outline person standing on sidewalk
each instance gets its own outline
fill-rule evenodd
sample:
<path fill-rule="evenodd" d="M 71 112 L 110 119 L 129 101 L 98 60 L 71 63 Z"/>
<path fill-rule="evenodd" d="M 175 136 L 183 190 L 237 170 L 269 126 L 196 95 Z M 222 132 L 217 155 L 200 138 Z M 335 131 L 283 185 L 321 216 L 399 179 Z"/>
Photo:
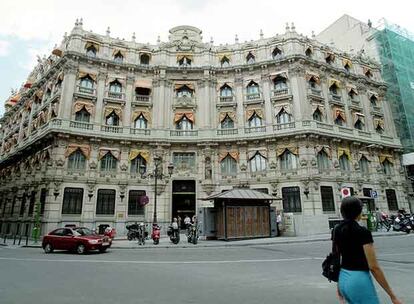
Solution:
<path fill-rule="evenodd" d="M 277 211 L 276 219 L 277 231 L 277 235 L 278 237 L 281 236 L 281 227 L 282 219 L 281 212 L 279 211 Z"/>
<path fill-rule="evenodd" d="M 357 222 L 361 218 L 362 208 L 362 203 L 357 197 L 348 197 L 343 199 L 340 210 L 345 221 L 338 225 L 334 229 L 334 243 L 341 256 L 341 268 L 337 288 L 339 298 L 342 303 L 357 304 L 357 303 L 372 304 L 380 304 L 370 273 L 371 273 L 379 284 L 389 296 L 393 304 L 403 304 L 396 296 L 388 283 L 382 270 L 378 263 L 373 243 L 372 233 L 364 227 L 360 226 Z"/>

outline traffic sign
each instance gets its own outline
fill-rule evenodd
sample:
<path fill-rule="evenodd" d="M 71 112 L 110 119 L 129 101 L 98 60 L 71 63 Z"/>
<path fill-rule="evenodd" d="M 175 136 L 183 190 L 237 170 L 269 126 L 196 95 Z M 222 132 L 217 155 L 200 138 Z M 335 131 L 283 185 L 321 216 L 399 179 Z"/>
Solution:
<path fill-rule="evenodd" d="M 351 194 L 350 188 L 342 188 L 341 190 L 341 194 L 342 198 L 348 197 L 352 195 Z"/>
<path fill-rule="evenodd" d="M 378 194 L 377 191 L 373 190 L 371 192 L 371 197 L 374 198 L 378 198 Z"/>

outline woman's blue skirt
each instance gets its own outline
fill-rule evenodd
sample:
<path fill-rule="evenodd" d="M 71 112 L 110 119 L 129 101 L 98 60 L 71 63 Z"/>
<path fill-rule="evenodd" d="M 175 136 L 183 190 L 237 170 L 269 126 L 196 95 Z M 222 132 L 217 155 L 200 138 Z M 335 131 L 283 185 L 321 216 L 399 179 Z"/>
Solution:
<path fill-rule="evenodd" d="M 342 295 L 349 304 L 378 304 L 380 303 L 369 271 L 354 271 L 343 269 L 341 268 L 338 282 L 338 286 L 340 291 Z"/>

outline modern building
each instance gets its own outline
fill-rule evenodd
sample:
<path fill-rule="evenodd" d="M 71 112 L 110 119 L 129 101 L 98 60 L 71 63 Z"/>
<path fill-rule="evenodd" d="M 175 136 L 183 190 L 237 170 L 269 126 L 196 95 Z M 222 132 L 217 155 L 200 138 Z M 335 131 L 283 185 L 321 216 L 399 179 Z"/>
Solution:
<path fill-rule="evenodd" d="M 396 133 L 379 65 L 365 61 L 360 56 L 348 55 L 297 33 L 293 24 L 282 34 L 249 42 L 218 45 L 203 42 L 200 29 L 190 26 L 179 26 L 171 29 L 168 41 L 152 45 L 118 39 L 85 31 L 80 20 L 58 47 L 34 69 L 24 86 L 6 102 L 7 111 L 1 120 L 0 191 L 0 219 L 2 233 L 24 233 L 32 228 L 35 202 L 41 202 L 42 233 L 67 224 L 83 225 L 94 228 L 107 223 L 113 226 L 122 234 L 127 223 L 152 220 L 154 205 L 154 159 L 161 158 L 163 172 L 166 176 L 157 184 L 158 220 L 166 224 L 174 216 L 192 215 L 201 207 L 212 207 L 212 203 L 201 199 L 238 186 L 247 186 L 280 198 L 271 205 L 289 214 L 298 235 L 328 232 L 328 219 L 339 217 L 340 188 L 347 187 L 356 195 L 369 195 L 373 189 L 378 193 L 376 204 L 380 209 L 394 211 L 407 205 L 406 186 L 400 161 L 401 145 Z M 167 174 L 171 162 L 174 166 L 172 176 Z"/>
<path fill-rule="evenodd" d="M 407 169 L 409 178 L 414 178 L 414 135 L 414 35 L 405 29 L 397 25 L 390 23 L 384 19 L 380 20 L 379 24 L 374 27 L 370 21 L 367 23 L 362 22 L 348 15 L 344 15 L 320 33 L 316 38 L 323 43 L 329 44 L 350 53 L 359 54 L 369 61 L 373 59 L 381 64 L 382 79 L 387 83 L 387 91 L 386 96 L 391 108 L 398 136 L 404 149 L 403 162 Z M 411 197 L 414 195 L 411 189 Z"/>

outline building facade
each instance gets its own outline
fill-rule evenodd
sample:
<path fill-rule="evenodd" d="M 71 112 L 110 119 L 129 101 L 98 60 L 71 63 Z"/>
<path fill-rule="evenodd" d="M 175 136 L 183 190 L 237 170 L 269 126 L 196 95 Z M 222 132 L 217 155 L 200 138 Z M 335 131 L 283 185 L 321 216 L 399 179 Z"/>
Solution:
<path fill-rule="evenodd" d="M 150 177 L 154 167 L 154 157 L 161 158 L 164 174 L 171 162 L 174 166 L 173 174 L 157 181 L 158 221 L 166 224 L 174 216 L 193 215 L 200 207 L 209 207 L 212 203 L 200 200 L 210 195 L 241 185 L 266 192 L 280 198 L 273 206 L 293 215 L 296 233 L 300 235 L 328 232 L 328 219 L 339 216 L 340 188 L 349 187 L 355 195 L 368 195 L 372 189 L 378 192 L 377 205 L 383 211 L 393 211 L 406 206 L 407 202 L 403 171 L 400 164 L 401 147 L 385 95 L 386 89 L 377 64 L 364 62 L 361 57 L 347 55 L 297 33 L 293 25 L 284 34 L 249 42 L 217 46 L 202 41 L 201 30 L 190 26 L 179 26 L 170 30 L 169 41 L 151 45 L 117 39 L 83 30 L 81 20 L 57 48 L 35 68 L 22 88 L 6 102 L 7 111 L 1 120 L 0 197 L 1 233 L 26 233 L 33 225 L 35 203 L 40 202 L 43 234 L 58 226 L 73 224 L 95 228 L 103 224 L 111 224 L 123 235 L 127 223 L 138 221 L 151 221 L 154 207 L 154 179 Z M 149 204 L 142 205 L 144 195 L 149 197 Z"/>

